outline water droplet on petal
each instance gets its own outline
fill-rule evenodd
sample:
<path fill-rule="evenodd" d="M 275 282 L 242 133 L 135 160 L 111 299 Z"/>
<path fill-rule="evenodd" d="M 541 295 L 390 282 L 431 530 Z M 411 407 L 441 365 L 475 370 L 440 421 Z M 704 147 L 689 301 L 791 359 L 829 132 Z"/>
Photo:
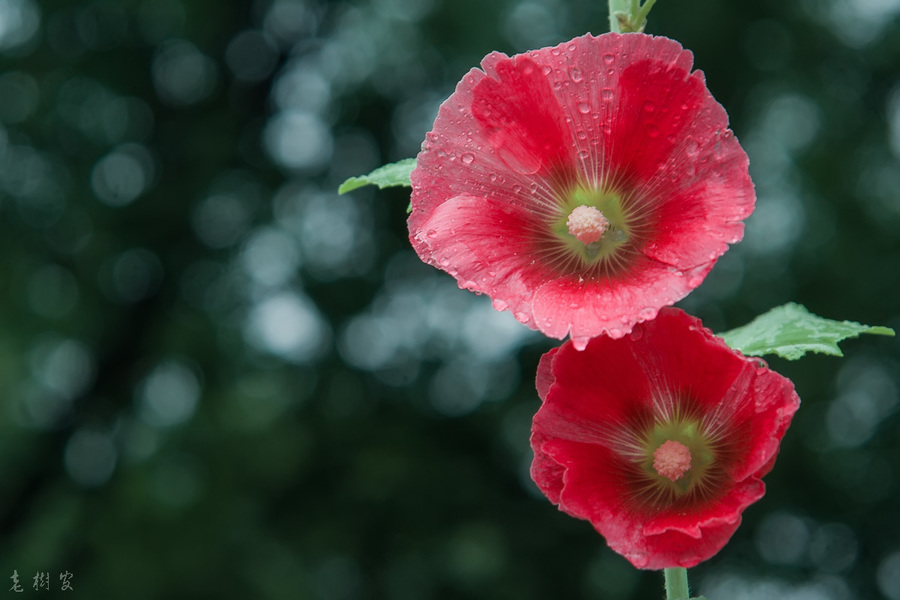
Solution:
<path fill-rule="evenodd" d="M 499 311 L 505 311 L 509 305 L 505 301 L 497 299 L 493 299 L 492 304 L 493 308 Z"/>
<path fill-rule="evenodd" d="M 583 77 L 582 73 L 580 69 L 576 67 L 572 67 L 569 71 L 569 75 L 572 80 L 577 83 L 582 81 Z"/>
<path fill-rule="evenodd" d="M 656 104 L 652 101 L 648 100 L 643 103 L 643 110 L 647 112 L 651 112 L 655 111 L 656 107 Z"/>
<path fill-rule="evenodd" d="M 572 337 L 571 340 L 573 345 L 576 349 L 580 351 L 584 350 L 591 339 L 590 337 L 579 336 L 577 337 Z"/>
<path fill-rule="evenodd" d="M 601 98 L 605 101 L 609 101 L 613 98 L 613 93 L 612 89 L 608 88 L 604 88 L 601 92 Z"/>
<path fill-rule="evenodd" d="M 433 239 L 437 237 L 437 233 L 435 229 L 431 229 L 426 232 L 427 237 Z"/>
<path fill-rule="evenodd" d="M 603 55 L 603 59 L 606 64 L 611 64 L 613 63 L 615 59 L 615 55 L 610 53 Z"/>
<path fill-rule="evenodd" d="M 693 138 L 688 137 L 685 143 L 685 152 L 690 156 L 696 155 L 699 150 L 699 143 Z"/>
<path fill-rule="evenodd" d="M 577 107 L 578 111 L 583 114 L 588 114 L 591 110 L 591 109 L 590 105 L 586 102 L 578 102 Z"/>
<path fill-rule="evenodd" d="M 580 150 L 577 154 L 577 155 L 580 160 L 587 160 L 589 157 L 589 152 L 586 150 Z"/>
<path fill-rule="evenodd" d="M 474 160 L 474 155 L 471 153 L 464 153 L 461 157 L 462 162 L 465 164 L 471 164 Z"/>

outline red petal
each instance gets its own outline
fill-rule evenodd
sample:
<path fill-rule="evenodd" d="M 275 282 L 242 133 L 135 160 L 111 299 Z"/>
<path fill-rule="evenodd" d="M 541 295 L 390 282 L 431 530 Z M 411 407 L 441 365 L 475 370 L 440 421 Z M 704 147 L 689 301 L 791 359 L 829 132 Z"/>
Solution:
<path fill-rule="evenodd" d="M 709 263 L 683 273 L 650 259 L 641 259 L 626 276 L 598 281 L 583 282 L 571 277 L 559 277 L 548 281 L 537 290 L 534 297 L 533 310 L 538 329 L 550 337 L 562 338 L 569 334 L 578 349 L 583 348 L 591 338 L 604 334 L 617 338 L 629 332 L 635 324 L 655 318 L 659 307 L 673 303 L 682 298 L 701 282 L 713 265 Z"/>
<path fill-rule="evenodd" d="M 534 216 L 519 207 L 490 199 L 467 196 L 458 196 L 440 205 L 421 223 L 421 227 L 411 241 L 419 256 L 428 263 L 449 271 L 458 280 L 460 287 L 489 295 L 494 299 L 494 306 L 501 310 L 509 309 L 518 320 L 534 328 L 530 308 L 533 292 L 549 276 L 538 267 L 532 265 L 529 251 L 532 241 L 528 234 L 534 226 Z"/>
<path fill-rule="evenodd" d="M 552 373 L 552 362 L 559 348 L 553 348 L 542 356 L 539 362 L 536 375 L 536 386 L 540 399 L 544 400 L 551 386 L 555 379 Z"/>

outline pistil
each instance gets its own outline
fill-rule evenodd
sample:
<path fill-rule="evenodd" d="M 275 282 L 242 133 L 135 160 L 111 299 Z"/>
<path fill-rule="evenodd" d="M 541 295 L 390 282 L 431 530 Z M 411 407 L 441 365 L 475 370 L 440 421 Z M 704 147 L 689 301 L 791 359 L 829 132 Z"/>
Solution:
<path fill-rule="evenodd" d="M 654 453 L 653 467 L 658 474 L 674 482 L 681 478 L 691 467 L 691 451 L 683 444 L 673 440 L 668 440 L 660 446 Z"/>
<path fill-rule="evenodd" d="M 601 211 L 592 206 L 580 205 L 575 208 L 570 214 L 566 223 L 570 234 L 586 245 L 599 241 L 610 225 L 608 220 Z"/>

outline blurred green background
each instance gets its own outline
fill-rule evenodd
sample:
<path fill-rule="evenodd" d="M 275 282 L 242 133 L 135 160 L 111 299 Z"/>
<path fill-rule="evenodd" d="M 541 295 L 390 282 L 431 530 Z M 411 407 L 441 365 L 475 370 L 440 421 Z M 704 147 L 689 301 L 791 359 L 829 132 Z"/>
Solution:
<path fill-rule="evenodd" d="M 439 105 L 463 74 L 490 51 L 520 52 L 608 28 L 605 3 L 570 0 L 384 0 L 333 2 L 318 0 L 0 0 L 0 577 L 12 588 L 14 571 L 28 597 L 36 573 L 48 573 L 54 595 L 61 595 L 59 574 L 71 573 L 72 598 L 449 599 L 662 598 L 661 574 L 631 569 L 588 525 L 557 512 L 528 479 L 530 419 L 539 404 L 532 383 L 539 356 L 553 345 L 417 259 L 405 237 L 406 190 L 334 192 L 344 178 L 416 153 Z M 743 324 L 772 306 L 796 300 L 822 316 L 900 327 L 900 2 L 896 0 L 659 0 L 647 31 L 675 38 L 691 50 L 749 155 L 759 200 L 743 241 L 723 257 L 702 286 L 680 304 L 718 331 Z M 692 584 L 712 600 L 900 598 L 900 358 L 896 339 L 870 337 L 843 343 L 847 358 L 809 357 L 795 363 L 772 359 L 771 366 L 794 380 L 803 401 L 761 502 L 751 507 L 731 544 L 692 574 Z"/>

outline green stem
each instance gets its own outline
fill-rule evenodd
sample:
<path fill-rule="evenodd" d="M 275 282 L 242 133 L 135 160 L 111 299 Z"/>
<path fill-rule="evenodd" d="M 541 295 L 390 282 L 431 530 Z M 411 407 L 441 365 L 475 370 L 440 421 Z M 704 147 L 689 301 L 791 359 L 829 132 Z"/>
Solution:
<path fill-rule="evenodd" d="M 643 24 L 646 20 L 648 16 L 650 11 L 655 4 L 656 0 L 645 0 L 643 5 L 637 15 L 636 22 L 638 25 Z"/>
<path fill-rule="evenodd" d="M 678 567 L 680 568 L 667 568 L 664 570 L 666 597 L 667 600 L 689 600 L 689 590 L 688 586 L 687 569 Z"/>
<path fill-rule="evenodd" d="M 630 0 L 609 0 L 609 9 L 610 31 L 617 33 L 622 33 L 616 13 L 621 13 L 630 14 L 631 6 Z"/>

